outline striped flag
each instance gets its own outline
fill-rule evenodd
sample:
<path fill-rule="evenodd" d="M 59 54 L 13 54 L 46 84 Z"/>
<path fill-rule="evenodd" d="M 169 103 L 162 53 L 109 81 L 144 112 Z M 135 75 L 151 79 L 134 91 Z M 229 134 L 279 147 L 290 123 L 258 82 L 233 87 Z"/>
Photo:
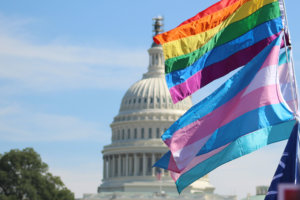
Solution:
<path fill-rule="evenodd" d="M 299 143 L 297 146 L 298 139 L 297 141 L 298 133 L 298 122 L 294 127 L 290 137 L 285 148 L 285 149 L 278 166 L 272 181 L 267 194 L 265 198 L 265 200 L 277 200 L 278 198 L 278 188 L 279 184 L 286 183 L 290 183 L 299 184 L 300 182 L 300 166 L 299 159 L 297 153 L 297 149 L 299 145 Z"/>
<path fill-rule="evenodd" d="M 154 41 L 159 44 L 162 44 L 165 60 L 165 70 L 167 83 L 173 102 L 175 103 L 183 99 L 214 80 L 225 75 L 235 69 L 246 64 L 264 48 L 272 42 L 283 28 L 279 5 L 277 0 L 222 0 L 199 13 L 194 17 L 184 22 L 176 28 L 164 33 L 155 36 Z"/>
<path fill-rule="evenodd" d="M 176 183 L 179 193 L 190 184 L 219 166 L 234 159 L 252 152 L 262 147 L 272 143 L 287 139 L 295 123 L 294 108 L 288 106 L 297 104 L 296 96 L 291 94 L 295 92 L 290 76 L 285 73 L 290 73 L 287 69 L 287 60 L 284 51 L 279 57 L 281 37 L 277 37 L 271 44 L 264 49 L 252 60 L 248 64 L 235 74 L 213 93 L 202 101 L 195 105 L 173 124 L 162 136 L 163 140 L 171 150 L 161 158 L 154 166 L 167 169 L 173 172 L 172 176 Z"/>

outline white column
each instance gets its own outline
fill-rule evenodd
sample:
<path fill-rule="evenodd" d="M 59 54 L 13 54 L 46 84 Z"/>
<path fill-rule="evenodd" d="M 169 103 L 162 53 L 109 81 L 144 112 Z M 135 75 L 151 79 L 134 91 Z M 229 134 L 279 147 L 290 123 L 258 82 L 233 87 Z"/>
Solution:
<path fill-rule="evenodd" d="M 143 153 L 143 167 L 142 165 L 143 172 L 143 176 L 146 176 L 147 167 L 146 164 L 146 153 Z"/>
<path fill-rule="evenodd" d="M 128 155 L 128 172 L 129 176 L 130 176 L 134 175 L 132 173 L 133 169 L 132 162 L 133 157 Z"/>
<path fill-rule="evenodd" d="M 108 177 L 111 177 L 112 175 L 112 168 L 111 170 L 112 166 L 112 159 L 110 155 L 108 157 Z"/>
<path fill-rule="evenodd" d="M 152 161 L 152 166 L 155 164 L 155 155 L 156 154 L 152 153 L 152 158 L 151 163 Z M 152 176 L 155 176 L 155 167 L 152 167 L 152 172 Z"/>
<path fill-rule="evenodd" d="M 138 158 L 136 153 L 134 153 L 134 176 L 137 176 L 138 174 Z"/>
<path fill-rule="evenodd" d="M 122 170 L 121 165 L 121 161 L 122 157 L 120 153 L 118 156 L 118 177 L 121 177 L 121 168 Z"/>
<path fill-rule="evenodd" d="M 112 155 L 112 177 L 115 177 L 115 157 L 116 156 Z"/>
<path fill-rule="evenodd" d="M 126 154 L 125 165 L 125 176 L 128 176 L 128 168 L 129 162 L 128 153 Z"/>
<path fill-rule="evenodd" d="M 103 156 L 103 179 L 106 179 L 107 178 L 106 175 L 107 174 L 106 169 L 107 171 L 106 164 L 106 156 Z"/>

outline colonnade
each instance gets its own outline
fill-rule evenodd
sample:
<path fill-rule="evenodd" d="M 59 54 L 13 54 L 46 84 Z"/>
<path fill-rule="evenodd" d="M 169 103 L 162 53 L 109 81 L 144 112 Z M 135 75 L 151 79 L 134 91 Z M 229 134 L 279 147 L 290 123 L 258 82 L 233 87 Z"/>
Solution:
<path fill-rule="evenodd" d="M 155 168 L 151 168 L 154 164 L 162 155 L 161 153 L 126 153 L 122 154 L 118 154 L 104 155 L 103 158 L 103 178 L 105 179 L 115 177 L 138 176 L 155 176 Z M 165 169 L 163 174 L 162 172 L 162 176 L 168 172 Z"/>

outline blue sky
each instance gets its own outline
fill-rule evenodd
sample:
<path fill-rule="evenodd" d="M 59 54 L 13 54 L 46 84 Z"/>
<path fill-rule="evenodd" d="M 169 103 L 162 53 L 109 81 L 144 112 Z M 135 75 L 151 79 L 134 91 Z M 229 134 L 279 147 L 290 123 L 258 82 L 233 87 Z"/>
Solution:
<path fill-rule="evenodd" d="M 94 0 L 83 1 L 59 0 L 47 1 L 28 0 L 26 1 L 1 1 L 0 6 L 0 153 L 6 152 L 13 148 L 33 147 L 42 157 L 49 166 L 50 172 L 61 177 L 64 183 L 79 197 L 84 193 L 95 193 L 101 180 L 102 172 L 102 160 L 101 151 L 104 145 L 110 143 L 110 124 L 118 111 L 122 97 L 128 88 L 146 72 L 148 61 L 147 50 L 152 42 L 152 18 L 158 15 L 164 15 L 165 30 L 169 30 L 214 2 L 210 0 L 190 0 L 140 1 L 136 0 L 122 1 Z M 227 164 L 212 172 L 210 176 L 212 183 L 216 188 L 216 192 L 222 194 L 236 194 L 243 198 L 248 192 L 253 193 L 256 185 L 268 185 L 273 175 L 285 143 L 281 142 Z M 299 1 L 287 1 L 288 16 L 294 50 L 294 56 L 297 76 L 299 77 L 299 34 L 297 8 L 299 8 Z M 208 94 L 218 84 L 213 84 L 197 93 L 195 98 L 198 99 Z"/>

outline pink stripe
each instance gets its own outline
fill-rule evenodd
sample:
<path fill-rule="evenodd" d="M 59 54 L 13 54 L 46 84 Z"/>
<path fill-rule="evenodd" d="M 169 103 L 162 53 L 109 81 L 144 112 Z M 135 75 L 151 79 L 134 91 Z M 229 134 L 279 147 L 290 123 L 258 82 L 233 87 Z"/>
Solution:
<path fill-rule="evenodd" d="M 270 52 L 268 56 L 264 62 L 261 68 L 267 67 L 271 65 L 276 65 L 278 66 L 279 53 L 280 49 L 280 48 L 277 47 L 279 46 L 274 46 Z"/>
<path fill-rule="evenodd" d="M 201 156 L 194 157 L 194 158 L 185 169 L 178 173 L 176 172 L 172 172 L 171 170 L 171 177 L 172 177 L 174 181 L 178 181 L 177 180 L 180 176 L 194 167 L 207 159 L 220 152 L 230 144 L 232 143 L 229 143 L 225 145 L 216 149 L 205 154 L 199 155 Z"/>
<path fill-rule="evenodd" d="M 171 153 L 168 166 L 168 170 L 176 172 L 180 172 L 180 170 L 179 170 L 172 154 Z"/>

